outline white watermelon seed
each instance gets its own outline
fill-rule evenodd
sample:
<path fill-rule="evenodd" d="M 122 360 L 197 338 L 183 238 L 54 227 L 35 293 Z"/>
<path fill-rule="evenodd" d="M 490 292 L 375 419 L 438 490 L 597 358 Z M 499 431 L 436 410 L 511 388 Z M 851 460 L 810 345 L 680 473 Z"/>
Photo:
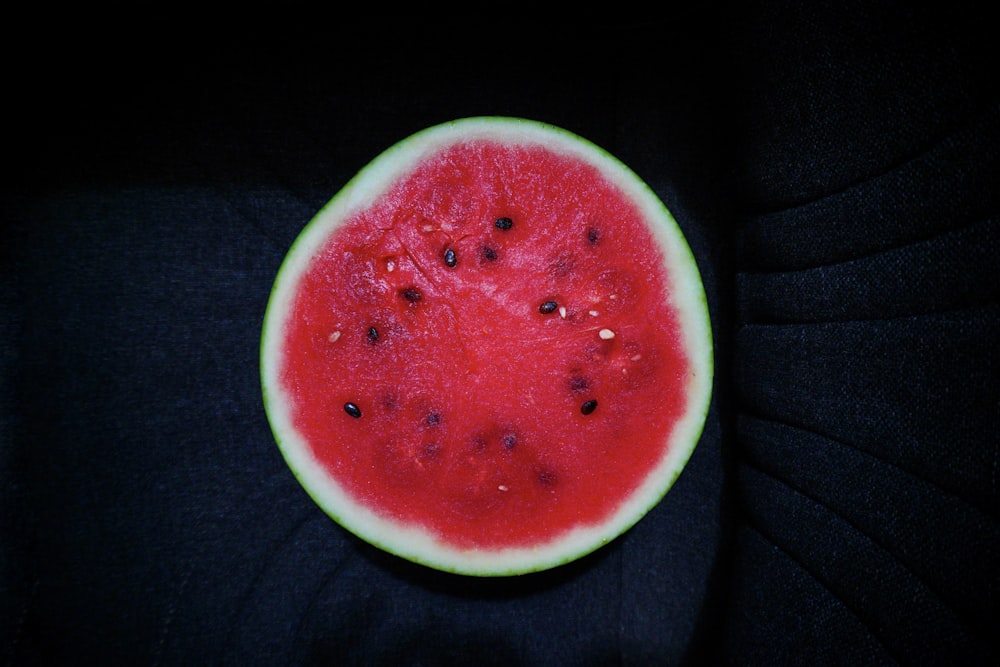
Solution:
<path fill-rule="evenodd" d="M 566 320 L 567 314 L 567 310 L 565 306 L 560 306 L 558 310 L 561 318 Z"/>
<path fill-rule="evenodd" d="M 598 332 L 599 337 L 603 340 L 610 340 L 615 337 L 615 333 L 610 329 L 604 328 Z"/>
<path fill-rule="evenodd" d="M 331 344 L 335 342 L 339 339 L 341 335 L 341 331 L 337 330 L 335 330 L 329 335 L 328 340 Z"/>

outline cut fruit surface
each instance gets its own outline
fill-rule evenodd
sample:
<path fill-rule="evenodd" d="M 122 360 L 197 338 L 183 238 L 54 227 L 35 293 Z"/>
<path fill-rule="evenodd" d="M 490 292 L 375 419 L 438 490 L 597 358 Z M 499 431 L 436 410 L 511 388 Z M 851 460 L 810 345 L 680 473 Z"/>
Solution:
<path fill-rule="evenodd" d="M 626 531 L 663 497 L 686 463 L 702 432 L 712 387 L 712 339 L 703 286 L 689 247 L 667 208 L 634 173 L 605 151 L 566 130 L 520 118 L 468 118 L 429 128 L 398 143 L 365 167 L 302 231 L 279 270 L 265 316 L 261 348 L 261 369 L 265 406 L 276 439 L 289 466 L 313 499 L 342 526 L 391 553 L 439 569 L 471 575 L 509 575 L 549 568 L 589 553 Z"/>

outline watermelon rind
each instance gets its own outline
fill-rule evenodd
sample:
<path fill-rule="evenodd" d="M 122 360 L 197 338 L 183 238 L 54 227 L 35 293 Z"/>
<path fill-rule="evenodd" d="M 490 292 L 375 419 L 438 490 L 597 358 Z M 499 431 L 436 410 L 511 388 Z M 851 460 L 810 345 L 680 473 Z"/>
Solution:
<path fill-rule="evenodd" d="M 334 521 L 353 534 L 387 552 L 434 569 L 465 575 L 487 577 L 521 575 L 566 564 L 603 547 L 630 529 L 664 498 L 686 465 L 701 436 L 711 400 L 714 367 L 712 331 L 705 292 L 696 260 L 676 220 L 654 191 L 626 165 L 603 148 L 561 127 L 523 118 L 486 116 L 457 119 L 419 131 L 387 149 L 361 170 L 307 223 L 292 245 L 278 271 L 264 315 L 259 355 L 263 401 L 273 436 L 290 470 L 311 498 Z M 378 514 L 354 500 L 318 462 L 293 423 L 290 401 L 282 392 L 278 374 L 282 352 L 282 335 L 295 291 L 318 248 L 353 214 L 367 207 L 424 159 L 452 142 L 476 139 L 537 143 L 593 164 L 640 208 L 664 255 L 664 265 L 672 286 L 671 302 L 678 315 L 691 370 L 687 382 L 688 408 L 676 424 L 661 462 L 610 519 L 594 526 L 576 528 L 545 543 L 524 547 L 500 549 L 460 549 L 442 542 L 420 527 L 406 526 Z"/>

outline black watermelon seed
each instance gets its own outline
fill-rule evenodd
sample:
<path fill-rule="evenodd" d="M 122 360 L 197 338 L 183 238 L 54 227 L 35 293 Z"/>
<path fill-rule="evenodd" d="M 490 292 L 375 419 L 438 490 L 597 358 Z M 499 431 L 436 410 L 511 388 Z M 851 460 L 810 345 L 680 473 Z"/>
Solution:
<path fill-rule="evenodd" d="M 367 335 L 366 335 L 369 342 L 373 344 L 377 342 L 379 338 L 379 334 L 377 329 L 374 325 L 368 328 Z"/>
<path fill-rule="evenodd" d="M 581 406 L 580 410 L 583 415 L 589 415 L 594 412 L 598 405 L 598 401 L 596 399 L 592 399 L 584 402 Z"/>
<path fill-rule="evenodd" d="M 590 244 L 594 245 L 599 241 L 600 235 L 599 230 L 595 227 L 588 227 L 587 234 L 587 239 Z"/>
<path fill-rule="evenodd" d="M 450 248 L 447 248 L 444 254 L 444 261 L 447 267 L 455 267 L 457 264 L 457 258 L 456 254 L 454 250 Z"/>
<path fill-rule="evenodd" d="M 489 246 L 483 246 L 481 250 L 481 256 L 483 260 L 491 262 L 496 261 L 498 257 L 497 253 L 495 249 Z"/>
<path fill-rule="evenodd" d="M 506 231 L 512 228 L 513 222 L 511 218 L 507 217 L 500 217 L 495 220 L 494 225 L 497 229 L 501 230 Z"/>
<path fill-rule="evenodd" d="M 503 445 L 506 449 L 511 450 L 517 445 L 517 436 L 514 432 L 509 432 L 503 435 L 502 441 Z"/>
<path fill-rule="evenodd" d="M 424 422 L 429 426 L 435 426 L 441 423 L 441 417 L 439 413 L 435 412 L 431 412 L 426 415 Z"/>
<path fill-rule="evenodd" d="M 538 309 L 540 313 L 545 314 L 549 314 L 553 312 L 557 309 L 558 305 L 556 301 L 551 300 L 543 302 Z"/>
<path fill-rule="evenodd" d="M 355 404 L 351 402 L 346 402 L 344 405 L 344 409 L 347 414 L 352 417 L 357 419 L 361 417 L 362 415 L 360 408 Z"/>
<path fill-rule="evenodd" d="M 400 295 L 410 303 L 414 303 L 421 300 L 422 296 L 421 292 L 415 287 L 411 286 L 400 290 Z"/>

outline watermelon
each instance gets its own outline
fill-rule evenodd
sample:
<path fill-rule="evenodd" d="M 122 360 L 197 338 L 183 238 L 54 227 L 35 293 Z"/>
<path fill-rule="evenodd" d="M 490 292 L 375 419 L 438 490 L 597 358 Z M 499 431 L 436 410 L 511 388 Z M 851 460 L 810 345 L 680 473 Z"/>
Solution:
<path fill-rule="evenodd" d="M 622 535 L 660 501 L 677 478 L 701 436 L 710 398 L 713 368 L 711 330 L 702 281 L 689 246 L 668 209 L 639 177 L 611 154 L 567 130 L 527 119 L 477 116 L 433 126 L 397 143 L 367 165 L 303 228 L 278 271 L 264 317 L 261 347 L 263 400 L 273 434 L 288 466 L 314 501 L 341 526 L 383 550 L 436 569 L 474 576 L 514 575 L 551 568 L 588 554 Z"/>

